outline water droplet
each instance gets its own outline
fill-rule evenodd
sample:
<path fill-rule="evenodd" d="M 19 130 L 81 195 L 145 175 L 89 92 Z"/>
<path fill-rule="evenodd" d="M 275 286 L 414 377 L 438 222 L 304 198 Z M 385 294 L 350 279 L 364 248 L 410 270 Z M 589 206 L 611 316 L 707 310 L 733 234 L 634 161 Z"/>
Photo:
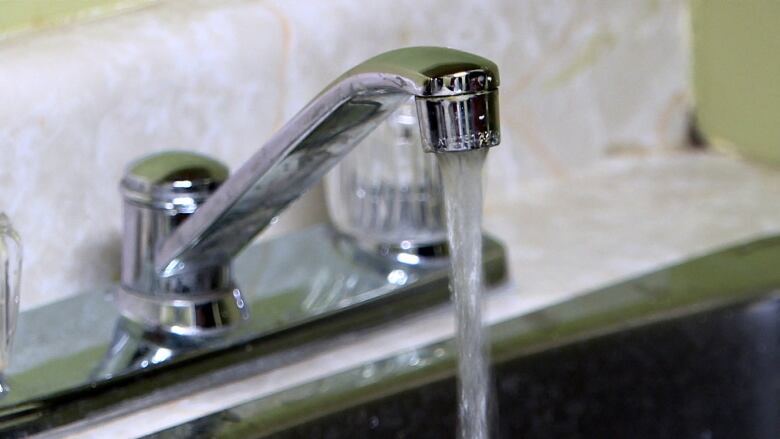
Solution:
<path fill-rule="evenodd" d="M 375 374 L 375 366 L 373 365 L 368 365 L 363 368 L 363 370 L 361 374 L 363 378 L 368 379 L 372 378 Z"/>
<path fill-rule="evenodd" d="M 408 276 L 406 272 L 400 269 L 396 269 L 391 271 L 387 276 L 387 281 L 392 284 L 401 286 L 406 284 L 408 280 Z"/>

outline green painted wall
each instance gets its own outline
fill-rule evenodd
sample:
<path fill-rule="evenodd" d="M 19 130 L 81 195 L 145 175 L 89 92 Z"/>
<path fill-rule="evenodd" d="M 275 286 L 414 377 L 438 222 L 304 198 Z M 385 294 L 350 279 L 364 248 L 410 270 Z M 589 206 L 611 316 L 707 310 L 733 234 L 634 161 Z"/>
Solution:
<path fill-rule="evenodd" d="M 35 30 L 85 18 L 91 18 L 109 14 L 145 3 L 149 3 L 152 0 L 0 0 L 0 36 L 16 33 L 22 31 Z"/>
<path fill-rule="evenodd" d="M 698 120 L 705 135 L 716 147 L 736 152 L 746 157 L 767 163 L 780 164 L 780 0 L 691 0 L 693 29 L 694 85 Z"/>

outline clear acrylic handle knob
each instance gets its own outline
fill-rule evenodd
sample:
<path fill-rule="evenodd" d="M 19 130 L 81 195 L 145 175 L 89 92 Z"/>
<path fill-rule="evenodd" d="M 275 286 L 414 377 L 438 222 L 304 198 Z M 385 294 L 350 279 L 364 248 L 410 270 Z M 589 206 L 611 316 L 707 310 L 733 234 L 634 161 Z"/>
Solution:
<path fill-rule="evenodd" d="M 341 232 L 357 239 L 358 244 L 373 243 L 400 247 L 405 249 L 446 243 L 446 228 L 441 180 L 434 155 L 424 153 L 421 144 L 419 124 L 414 100 L 410 100 L 402 105 L 384 122 L 334 168 L 328 176 L 326 182 L 327 207 L 334 226 Z"/>
<path fill-rule="evenodd" d="M 6 369 L 9 363 L 9 358 L 19 310 L 19 289 L 21 273 L 22 251 L 20 239 L 5 214 L 0 213 L 0 374 Z M 0 383 L 0 394 L 6 390 L 5 385 Z"/>

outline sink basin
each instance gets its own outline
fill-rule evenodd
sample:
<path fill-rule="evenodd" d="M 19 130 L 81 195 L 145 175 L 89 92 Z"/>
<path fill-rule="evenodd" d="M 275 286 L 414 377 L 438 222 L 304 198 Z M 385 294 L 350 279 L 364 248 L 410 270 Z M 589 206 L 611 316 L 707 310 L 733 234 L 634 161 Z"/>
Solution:
<path fill-rule="evenodd" d="M 493 437 L 510 438 L 582 437 L 587 438 L 780 438 L 780 295 L 775 288 L 780 286 L 780 238 L 770 238 L 717 252 L 579 297 L 568 302 L 500 323 L 492 329 L 494 396 Z M 453 344 L 448 341 L 431 345 L 226 410 L 153 435 L 157 437 L 251 437 L 286 438 L 311 437 L 432 438 L 455 437 L 457 420 Z"/>
<path fill-rule="evenodd" d="M 619 437 L 646 438 L 780 438 L 780 298 L 765 301 L 691 315 L 601 337 L 583 340 L 560 347 L 499 363 L 494 368 L 494 393 L 498 408 L 493 418 L 494 437 L 506 438 Z M 397 393 L 314 420 L 268 436 L 274 438 L 322 437 L 423 438 L 456 437 L 456 380 L 450 377 Z"/>

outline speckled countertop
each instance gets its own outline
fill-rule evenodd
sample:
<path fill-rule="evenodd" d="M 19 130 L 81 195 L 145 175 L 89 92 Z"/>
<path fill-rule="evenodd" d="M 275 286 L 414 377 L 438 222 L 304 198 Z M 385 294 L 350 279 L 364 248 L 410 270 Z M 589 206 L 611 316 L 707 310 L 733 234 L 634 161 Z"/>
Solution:
<path fill-rule="evenodd" d="M 488 297 L 486 321 L 496 322 L 552 304 L 593 289 L 732 244 L 780 232 L 780 170 L 764 168 L 713 153 L 667 153 L 606 158 L 597 166 L 555 181 L 532 182 L 518 189 L 519 197 L 503 205 L 486 205 L 486 229 L 503 240 L 509 249 L 511 280 Z M 404 322 L 373 331 L 359 341 L 347 343 L 299 362 L 218 388 L 204 391 L 91 427 L 72 437 L 131 437 L 153 432 L 237 404 L 450 336 L 454 330 L 450 306 L 443 305 Z"/>

